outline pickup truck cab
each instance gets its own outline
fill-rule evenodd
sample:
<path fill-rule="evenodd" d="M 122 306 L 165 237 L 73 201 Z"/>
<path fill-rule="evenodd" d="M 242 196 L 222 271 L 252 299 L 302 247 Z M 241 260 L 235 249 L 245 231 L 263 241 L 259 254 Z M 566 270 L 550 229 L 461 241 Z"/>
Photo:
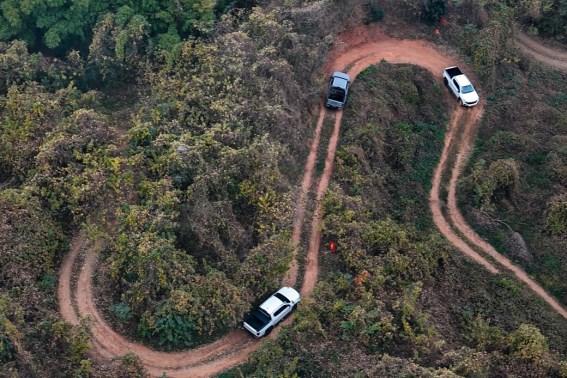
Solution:
<path fill-rule="evenodd" d="M 333 73 L 330 79 L 329 83 L 328 94 L 327 99 L 325 104 L 327 108 L 335 109 L 339 109 L 344 107 L 347 100 L 350 83 L 350 78 L 348 74 L 339 71 Z"/>
<path fill-rule="evenodd" d="M 444 83 L 452 92 L 461 103 L 462 106 L 469 107 L 476 106 L 479 102 L 479 97 L 474 87 L 468 78 L 462 72 L 457 66 L 446 68 L 443 72 Z"/>
<path fill-rule="evenodd" d="M 296 306 L 301 300 L 300 295 L 296 290 L 290 287 L 283 287 L 271 296 L 258 307 L 246 316 L 243 323 L 244 328 L 251 333 L 254 337 L 259 338 L 267 334 L 282 320 L 290 313 L 294 310 Z"/>

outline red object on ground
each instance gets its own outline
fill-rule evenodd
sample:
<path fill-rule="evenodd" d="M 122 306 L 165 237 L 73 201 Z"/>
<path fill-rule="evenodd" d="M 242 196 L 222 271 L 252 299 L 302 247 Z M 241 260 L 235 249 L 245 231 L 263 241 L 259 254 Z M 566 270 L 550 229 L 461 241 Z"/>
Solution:
<path fill-rule="evenodd" d="M 334 254 L 336 252 L 337 246 L 335 242 L 334 241 L 330 241 L 329 244 L 329 248 L 330 252 Z"/>

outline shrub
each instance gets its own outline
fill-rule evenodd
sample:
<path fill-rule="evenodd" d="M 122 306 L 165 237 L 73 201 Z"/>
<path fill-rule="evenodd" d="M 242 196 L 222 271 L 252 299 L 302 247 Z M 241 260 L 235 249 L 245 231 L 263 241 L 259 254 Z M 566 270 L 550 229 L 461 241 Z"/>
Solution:
<path fill-rule="evenodd" d="M 513 354 L 523 359 L 534 361 L 540 361 L 548 351 L 548 344 L 545 336 L 543 336 L 538 328 L 529 324 L 522 324 L 517 330 L 510 334 L 509 339 L 509 343 Z"/>
<path fill-rule="evenodd" d="M 376 0 L 371 0 L 368 5 L 368 12 L 367 17 L 365 21 L 367 24 L 372 23 L 374 23 L 382 21 L 384 17 L 384 11 L 381 6 L 380 6 Z"/>
<path fill-rule="evenodd" d="M 548 204 L 546 220 L 547 227 L 552 234 L 561 235 L 567 235 L 567 193 L 565 193 L 552 198 Z"/>
<path fill-rule="evenodd" d="M 161 346 L 169 350 L 181 347 L 188 347 L 220 333 L 237 324 L 242 318 L 248 306 L 245 300 L 241 296 L 241 291 L 229 282 L 223 273 L 212 271 L 205 276 L 195 275 L 190 277 L 191 283 L 169 293 L 168 298 L 152 313 L 151 308 L 142 317 L 138 330 L 141 336 L 149 340 L 156 341 Z"/>
<path fill-rule="evenodd" d="M 264 242 L 250 251 L 239 269 L 235 279 L 239 287 L 246 287 L 255 298 L 265 294 L 269 291 L 277 288 L 280 282 L 282 275 L 287 271 L 291 258 L 291 247 L 288 234 L 284 233 Z"/>
<path fill-rule="evenodd" d="M 491 208 L 494 203 L 504 198 L 513 199 L 519 185 L 520 176 L 519 165 L 514 159 L 501 159 L 493 162 L 489 165 L 488 169 L 484 169 L 484 161 L 480 161 L 475 168 L 473 175 L 473 181 L 475 184 L 475 190 L 480 207 L 484 209 Z"/>
<path fill-rule="evenodd" d="M 188 316 L 179 314 L 167 303 L 160 308 L 155 316 L 143 316 L 138 328 L 142 337 L 157 342 L 158 345 L 168 350 L 180 347 L 190 347 L 196 342 L 195 325 L 193 321 Z"/>
<path fill-rule="evenodd" d="M 41 208 L 39 200 L 25 191 L 12 189 L 0 191 L 0 287 L 7 285 L 17 285 L 36 282 L 45 274 L 53 271 L 56 254 L 63 248 L 63 235 L 61 230 Z"/>
<path fill-rule="evenodd" d="M 11 341 L 7 335 L 2 332 L 2 327 L 0 324 L 0 363 L 5 363 L 13 360 L 15 356 L 15 350 L 13 345 Z"/>
<path fill-rule="evenodd" d="M 422 18 L 428 23 L 433 24 L 438 23 L 441 17 L 445 15 L 447 11 L 447 7 L 446 0 L 428 0 L 424 2 L 423 8 L 424 6 Z"/>
<path fill-rule="evenodd" d="M 132 317 L 132 313 L 130 308 L 127 303 L 121 302 L 120 303 L 114 304 L 111 309 L 113 313 L 120 321 L 125 322 L 131 319 Z"/>

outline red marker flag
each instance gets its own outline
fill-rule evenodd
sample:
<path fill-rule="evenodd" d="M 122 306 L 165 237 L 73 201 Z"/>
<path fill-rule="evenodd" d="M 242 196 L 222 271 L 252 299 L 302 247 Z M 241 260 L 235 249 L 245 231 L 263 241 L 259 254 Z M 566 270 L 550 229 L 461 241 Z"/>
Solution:
<path fill-rule="evenodd" d="M 336 254 L 337 247 L 336 243 L 334 242 L 336 241 L 330 241 L 329 244 L 329 248 L 330 252 L 334 254 L 335 252 Z"/>

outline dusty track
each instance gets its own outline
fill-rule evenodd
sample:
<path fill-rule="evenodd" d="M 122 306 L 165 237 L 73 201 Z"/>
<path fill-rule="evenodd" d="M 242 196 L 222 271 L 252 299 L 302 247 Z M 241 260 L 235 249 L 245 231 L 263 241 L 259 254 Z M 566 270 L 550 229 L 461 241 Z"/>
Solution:
<path fill-rule="evenodd" d="M 522 269 L 512 263 L 509 259 L 498 252 L 488 243 L 484 240 L 467 224 L 458 207 L 456 195 L 457 191 L 457 185 L 459 176 L 473 145 L 475 133 L 481 113 L 476 110 L 469 114 L 467 119 L 463 138 L 458 151 L 454 167 L 452 171 L 448 189 L 448 213 L 452 222 L 459 231 L 474 245 L 490 256 L 496 261 L 515 275 L 518 279 L 524 283 L 539 297 L 551 306 L 560 315 L 567 319 L 567 310 L 555 299 L 550 295 Z"/>
<path fill-rule="evenodd" d="M 567 51 L 562 51 L 554 49 L 544 45 L 544 44 L 535 38 L 529 36 L 525 33 L 519 30 L 516 30 L 515 37 L 516 46 L 524 53 L 530 56 L 536 60 L 555 68 L 563 71 L 567 71 Z"/>
<path fill-rule="evenodd" d="M 158 352 L 139 344 L 131 342 L 112 330 L 97 310 L 91 282 L 102 242 L 89 243 L 81 232 L 73 240 L 70 253 L 66 257 L 60 270 L 58 294 L 61 316 L 70 323 L 77 324 L 80 318 L 88 317 L 91 322 L 93 353 L 98 358 L 109 359 L 129 353 L 135 353 L 153 376 L 159 376 L 164 373 L 171 377 L 201 377 L 210 376 L 246 361 L 250 354 L 261 346 L 261 342 L 255 341 L 241 331 L 233 331 L 216 342 L 189 351 L 173 353 Z M 452 173 L 449 188 L 449 216 L 459 231 L 465 235 L 473 244 L 488 254 L 505 267 L 511 270 L 539 296 L 551 304 L 556 311 L 565 316 L 565 310 L 524 273 L 495 251 L 466 225 L 456 206 L 456 183 L 471 146 L 482 108 L 469 112 L 459 109 L 453 112 L 446 135 L 441 159 L 434 173 L 433 184 L 430 196 L 430 205 L 435 223 L 440 230 L 455 247 L 493 273 L 498 271 L 496 267 L 473 249 L 454 232 L 443 214 L 440 196 L 442 179 L 446 171 L 451 149 L 456 146 L 458 154 Z M 441 53 L 432 45 L 426 42 L 394 39 L 385 36 L 378 29 L 360 28 L 348 33 L 330 55 L 327 70 L 349 67 L 349 74 L 354 78 L 367 67 L 385 59 L 392 63 L 408 63 L 422 66 L 438 77 L 444 67 L 455 63 L 455 59 Z M 317 281 L 322 213 L 321 203 L 332 175 L 334 158 L 339 139 L 342 117 L 342 112 L 337 112 L 332 133 L 327 150 L 324 170 L 315 192 L 316 206 L 311 225 L 305 271 L 301 293 L 309 297 Z M 314 172 L 321 132 L 326 114 L 325 109 L 321 107 L 298 195 L 296 214 L 293 226 L 292 241 L 295 252 L 299 249 L 305 217 L 306 202 L 314 180 Z M 79 252 L 84 249 L 86 254 L 75 290 L 71 290 L 72 274 Z M 294 251 L 294 259 L 284 280 L 286 284 L 293 285 L 297 282 L 298 269 Z M 464 123 L 465 137 L 458 138 L 461 123 Z M 276 329 L 270 337 L 275 337 L 278 333 Z"/>

